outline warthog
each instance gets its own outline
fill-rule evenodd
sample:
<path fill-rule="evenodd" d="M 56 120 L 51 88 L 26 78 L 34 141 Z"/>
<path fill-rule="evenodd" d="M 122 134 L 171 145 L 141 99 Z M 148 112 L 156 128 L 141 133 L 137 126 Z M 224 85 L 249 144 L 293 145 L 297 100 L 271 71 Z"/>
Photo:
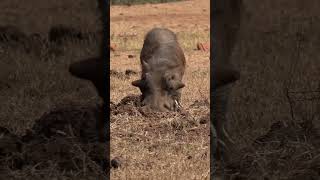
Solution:
<path fill-rule="evenodd" d="M 176 111 L 180 105 L 181 90 L 185 85 L 182 81 L 185 69 L 186 60 L 183 51 L 178 42 L 176 35 L 171 31 L 165 28 L 155 28 L 150 31 L 146 35 L 140 57 L 141 66 L 142 70 L 141 79 L 132 82 L 132 85 L 139 88 L 142 94 L 141 99 L 142 105 L 157 111 Z"/>
<path fill-rule="evenodd" d="M 235 148 L 234 143 L 229 136 L 226 127 L 228 120 L 226 115 L 228 107 L 228 103 L 231 90 L 231 84 L 238 80 L 240 77 L 239 71 L 233 68 L 230 62 L 230 58 L 237 40 L 238 32 L 240 28 L 240 24 L 243 7 L 241 0 L 225 0 L 223 1 L 216 1 L 213 6 L 214 7 L 213 12 L 214 32 L 212 41 L 214 54 L 212 66 L 213 69 L 211 87 L 211 97 L 212 103 L 211 110 L 212 116 L 211 122 L 214 127 L 212 130 L 212 136 L 216 135 L 216 140 L 214 136 L 211 140 L 213 145 L 212 150 L 215 152 L 211 153 L 217 155 L 215 158 L 226 161 L 230 160 L 230 153 L 234 152 Z"/>
<path fill-rule="evenodd" d="M 226 114 L 227 110 L 228 97 L 230 93 L 230 89 L 229 85 L 240 79 L 240 73 L 232 67 L 220 64 L 215 64 L 214 70 L 212 74 L 214 76 L 211 91 L 212 91 L 211 96 L 212 105 L 211 108 L 210 113 L 212 113 L 211 126 L 211 141 L 212 159 L 221 159 L 221 155 L 224 160 L 229 160 L 229 153 L 223 150 L 226 148 L 230 151 L 234 150 L 234 144 L 230 137 L 225 129 L 225 125 L 227 122 Z"/>
<path fill-rule="evenodd" d="M 105 74 L 105 62 L 104 60 L 107 54 L 106 53 L 107 44 L 105 40 L 109 37 L 109 33 L 105 30 L 103 30 L 101 35 L 99 32 L 97 35 L 102 41 L 99 41 L 100 51 L 97 57 L 90 58 L 74 63 L 69 66 L 69 72 L 76 77 L 79 78 L 91 81 L 94 85 L 99 95 L 103 100 L 103 104 L 100 110 L 97 111 L 96 118 L 96 124 L 99 141 L 104 142 L 111 140 L 109 135 L 110 133 L 108 126 L 109 122 L 105 116 L 110 116 L 104 113 L 104 109 L 107 109 L 109 105 L 106 101 L 109 94 L 107 94 L 107 83 L 104 79 Z M 97 0 L 98 7 L 100 14 L 99 19 L 101 23 L 101 27 L 108 27 L 110 22 L 106 20 L 106 11 L 108 6 L 109 1 Z M 108 143 L 106 147 L 109 151 L 109 147 Z M 108 152 L 106 155 L 108 159 L 109 157 Z M 109 170 L 107 167 L 107 171 Z"/>
<path fill-rule="evenodd" d="M 83 79 L 88 80 L 92 82 L 96 88 L 100 97 L 107 97 L 106 92 L 103 87 L 104 86 L 103 77 L 104 67 L 102 58 L 90 58 L 77 62 L 74 63 L 69 66 L 69 72 L 76 77 Z"/>

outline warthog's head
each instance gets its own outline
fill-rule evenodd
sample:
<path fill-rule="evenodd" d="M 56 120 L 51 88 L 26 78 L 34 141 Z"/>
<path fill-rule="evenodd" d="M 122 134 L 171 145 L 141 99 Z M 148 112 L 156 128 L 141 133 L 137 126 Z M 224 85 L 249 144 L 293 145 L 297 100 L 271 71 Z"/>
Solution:
<path fill-rule="evenodd" d="M 213 83 L 213 89 L 211 90 L 215 90 L 220 87 L 225 86 L 229 84 L 233 83 L 239 80 L 240 78 L 240 72 L 232 67 L 232 66 L 224 64 L 220 64 L 218 63 L 212 67 L 213 69 L 213 79 L 212 77 L 213 82 L 210 83 Z"/>
<path fill-rule="evenodd" d="M 89 58 L 81 61 L 77 62 L 74 63 L 69 66 L 69 72 L 76 77 L 83 79 L 88 80 L 92 82 L 96 88 L 101 98 L 107 97 L 107 93 L 104 85 L 104 81 L 103 77 L 104 69 L 103 62 L 102 58 Z"/>
<path fill-rule="evenodd" d="M 180 90 L 186 85 L 182 81 L 182 75 L 180 71 L 170 70 L 164 73 L 156 70 L 152 70 L 147 63 L 143 62 L 142 66 L 145 71 L 142 75 L 141 79 L 132 82 L 132 85 L 138 87 L 142 93 L 142 97 L 141 102 L 142 102 L 142 106 L 146 106 L 154 110 L 163 111 L 175 111 L 179 108 L 180 100 Z"/>

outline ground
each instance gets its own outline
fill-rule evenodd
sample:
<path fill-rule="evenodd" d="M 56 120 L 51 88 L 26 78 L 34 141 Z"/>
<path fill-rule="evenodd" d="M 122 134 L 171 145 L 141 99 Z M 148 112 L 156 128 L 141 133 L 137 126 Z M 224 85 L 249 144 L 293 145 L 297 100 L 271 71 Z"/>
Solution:
<path fill-rule="evenodd" d="M 116 45 L 115 51 L 111 53 L 111 88 L 111 155 L 113 166 L 122 166 L 111 170 L 112 179 L 138 178 L 147 179 L 208 179 L 209 171 L 209 131 L 207 114 L 209 113 L 209 52 L 196 51 L 197 42 L 209 42 L 209 1 L 192 1 L 162 4 L 111 7 L 111 43 Z M 97 161 L 105 162 L 104 144 L 95 142 L 92 132 L 96 113 L 102 101 L 91 83 L 71 76 L 67 69 L 72 62 L 98 55 L 100 39 L 95 2 L 82 0 L 74 6 L 74 1 L 67 0 L 46 2 L 39 0 L 24 2 L 9 0 L 1 2 L 0 20 L 0 113 L 0 179 L 96 179 L 103 174 L 101 167 L 97 167 Z M 319 50 L 319 1 L 315 0 L 304 1 L 296 0 L 273 0 L 265 1 L 243 0 L 246 8 L 239 39 L 231 60 L 241 73 L 241 78 L 233 87 L 229 111 L 231 134 L 239 150 L 231 163 L 226 164 L 225 173 L 236 179 L 278 179 L 285 180 L 318 179 L 320 172 L 319 147 L 319 119 L 320 115 L 319 92 L 320 63 L 318 54 Z M 139 91 L 129 84 L 139 77 L 139 54 L 145 33 L 154 26 L 166 26 L 177 33 L 187 59 L 187 67 L 184 79 L 186 86 L 183 90 L 182 104 L 186 111 L 181 113 L 155 114 L 144 114 L 135 105 Z M 56 24 L 62 24 L 76 29 L 85 34 L 92 33 L 97 36 L 82 40 L 72 38 L 60 44 L 48 41 L 49 29 Z M 37 32 L 43 39 L 32 43 L 28 40 L 21 42 L 9 41 L 2 37 L 15 31 L 13 39 L 19 36 L 18 30 L 29 36 Z M 7 25 L 15 25 L 17 29 L 6 30 Z M 32 129 L 36 133 L 29 136 L 27 132 Z M 94 142 L 83 142 L 89 139 Z"/>
<path fill-rule="evenodd" d="M 46 2 L 35 0 L 25 3 L 18 1 L 1 1 L 0 24 L 0 113 L 0 163 L 1 179 L 101 179 L 105 178 L 106 162 L 106 145 L 96 140 L 95 124 L 97 112 L 101 111 L 101 101 L 93 85 L 89 82 L 74 77 L 67 71 L 70 64 L 86 58 L 95 57 L 100 54 L 99 49 L 102 41 L 101 30 L 101 25 L 96 1 L 77 1 L 76 6 L 74 1 L 54 1 Z M 68 31 L 62 38 L 49 32 L 52 27 L 62 26 Z"/>
<path fill-rule="evenodd" d="M 209 179 L 209 124 L 207 116 L 209 112 L 210 63 L 208 50 L 207 52 L 197 50 L 197 43 L 208 43 L 210 39 L 209 5 L 210 1 L 206 0 L 194 1 L 190 1 L 159 4 L 152 4 L 125 6 L 111 6 L 111 20 L 110 24 L 111 44 L 116 44 L 116 50 L 111 52 L 110 69 L 115 72 L 111 77 L 110 98 L 113 103 L 119 105 L 111 112 L 111 158 L 118 157 L 123 163 L 122 167 L 111 171 L 111 179 L 124 179 L 130 177 L 138 179 Z M 127 102 L 127 109 L 121 100 L 129 95 L 137 96 L 141 95 L 139 89 L 131 85 L 132 81 L 137 80 L 140 76 L 140 52 L 145 34 L 154 27 L 165 27 L 175 32 L 186 56 L 186 71 L 183 80 L 187 86 L 182 91 L 182 105 L 186 110 L 185 114 L 175 113 L 147 115 L 141 114 L 134 106 L 130 106 L 131 101 Z M 129 70 L 136 73 L 129 76 L 124 75 Z"/>
<path fill-rule="evenodd" d="M 231 96 L 228 113 L 231 136 L 236 142 L 237 152 L 234 152 L 233 160 L 225 166 L 225 174 L 232 178 L 249 179 L 315 179 L 319 176 L 320 162 L 318 157 L 319 149 L 319 88 L 319 60 L 317 55 L 319 40 L 318 36 L 319 26 L 318 12 L 316 7 L 317 1 L 302 3 L 298 1 L 269 1 L 264 3 L 248 0 L 244 0 L 245 10 L 243 17 L 239 39 L 232 57 L 232 63 L 241 71 L 241 78 L 234 86 Z M 165 118 L 142 118 L 140 112 L 132 108 L 126 108 L 132 110 L 129 117 L 120 113 L 112 116 L 112 137 L 116 138 L 111 143 L 111 156 L 122 156 L 125 166 L 112 172 L 112 177 L 119 178 L 132 176 L 156 178 L 154 174 L 158 177 L 194 177 L 194 179 L 204 179 L 209 171 L 201 152 L 209 150 L 207 149 L 185 152 L 182 147 L 173 149 L 177 154 L 171 155 L 167 149 L 177 147 L 175 143 L 182 142 L 175 133 L 189 128 L 183 128 L 163 131 L 160 126 L 168 123 Z M 143 34 L 154 26 L 165 26 L 177 31 L 188 57 L 188 69 L 186 75 L 186 81 L 193 81 L 194 76 L 190 74 L 190 70 L 199 66 L 199 58 L 191 58 L 200 51 L 192 51 L 195 43 L 189 43 L 191 35 L 184 36 L 190 28 L 190 32 L 198 31 L 202 33 L 206 31 L 206 23 L 201 25 L 205 17 L 199 14 L 206 14 L 208 5 L 201 7 L 205 1 L 188 1 L 176 3 L 159 5 L 145 5 L 125 7 L 112 7 L 111 18 L 111 42 L 118 46 L 118 50 L 111 55 L 111 69 L 122 72 L 130 68 L 139 73 L 138 52 L 142 45 Z M 111 90 L 118 89 L 111 94 L 111 100 L 116 103 L 128 94 L 139 94 L 138 90 L 130 86 L 130 82 L 138 77 L 138 73 L 125 81 L 126 85 L 122 86 L 123 82 L 111 76 Z M 194 97 L 206 97 L 196 95 L 197 90 L 188 89 L 183 92 L 184 97 L 183 104 L 196 120 L 198 116 L 192 114 L 195 107 L 189 107 L 195 100 L 188 100 Z M 206 147 L 201 145 L 202 140 L 208 140 L 205 131 L 201 130 L 196 136 L 197 147 Z M 174 123 L 181 123 L 186 127 L 199 128 L 198 123 L 190 124 L 190 120 L 182 121 L 175 116 Z M 191 163 L 182 160 L 189 153 L 194 153 L 197 159 Z M 193 133 L 186 131 L 183 142 L 193 141 L 189 137 L 195 137 Z M 164 134 L 169 143 L 154 141 Z M 204 82 L 197 85 L 186 88 L 203 88 Z M 134 140 L 135 134 L 139 135 L 139 143 Z M 159 128 L 155 137 L 153 127 Z M 127 58 L 129 54 L 135 55 L 133 59 Z M 222 170 L 218 168 L 215 173 L 220 174 Z M 156 149 L 152 149 L 152 144 L 156 144 Z M 201 31 L 193 26 L 204 28 Z M 133 132 L 129 136 L 124 132 Z M 202 78 L 196 78 L 196 83 Z M 147 128 L 150 123 L 153 128 Z M 127 130 L 121 133 L 123 127 Z M 203 124 L 199 126 L 205 128 Z"/>
<path fill-rule="evenodd" d="M 320 110 L 319 100 L 320 94 L 319 73 L 320 63 L 318 54 L 319 46 L 319 12 L 316 8 L 320 2 L 316 1 L 301 2 L 297 0 L 289 1 L 284 0 L 278 1 L 274 0 L 263 2 L 251 0 L 243 0 L 246 10 L 243 18 L 239 41 L 232 56 L 232 61 L 236 67 L 240 69 L 241 77 L 239 81 L 234 84 L 229 112 L 231 135 L 237 146 L 242 152 L 236 156 L 236 163 L 231 165 L 231 168 L 226 170 L 227 174 L 244 179 L 257 179 L 261 178 L 270 179 L 318 179 L 320 173 L 319 168 L 319 143 L 316 137 L 320 134 L 319 124 Z M 257 139 L 263 142 L 262 145 L 254 143 Z"/>

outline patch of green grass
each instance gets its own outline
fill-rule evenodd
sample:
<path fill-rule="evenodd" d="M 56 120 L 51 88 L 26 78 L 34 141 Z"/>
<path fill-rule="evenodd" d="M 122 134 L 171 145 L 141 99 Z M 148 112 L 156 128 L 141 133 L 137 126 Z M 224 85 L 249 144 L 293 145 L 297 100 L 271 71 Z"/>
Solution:
<path fill-rule="evenodd" d="M 171 2 L 184 1 L 182 0 L 111 0 L 111 5 L 129 5 L 138 4 L 153 3 L 164 3 Z"/>

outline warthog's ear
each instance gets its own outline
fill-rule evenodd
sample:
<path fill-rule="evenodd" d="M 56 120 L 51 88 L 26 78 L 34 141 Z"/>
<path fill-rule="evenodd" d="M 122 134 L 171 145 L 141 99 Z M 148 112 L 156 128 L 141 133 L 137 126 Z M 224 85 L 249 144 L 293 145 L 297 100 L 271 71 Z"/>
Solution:
<path fill-rule="evenodd" d="M 143 82 L 140 80 L 136 80 L 131 83 L 131 84 L 136 87 L 142 87 L 143 86 Z"/>
<path fill-rule="evenodd" d="M 223 86 L 228 84 L 233 83 L 238 80 L 240 79 L 240 72 L 228 66 L 218 65 L 220 66 L 217 66 L 214 72 L 214 80 L 216 84 L 216 88 L 217 87 Z"/>
<path fill-rule="evenodd" d="M 99 58 L 90 58 L 80 61 L 74 63 L 69 66 L 69 71 L 73 76 L 84 79 L 91 80 L 96 80 L 97 78 L 102 79 L 103 77 L 103 61 Z"/>
<path fill-rule="evenodd" d="M 177 90 L 182 88 L 185 87 L 185 84 L 182 82 L 178 80 L 167 80 L 166 82 L 166 86 L 168 90 Z"/>
<path fill-rule="evenodd" d="M 149 64 L 144 61 L 142 61 L 142 65 L 145 69 L 147 72 L 151 71 L 151 68 Z"/>
<path fill-rule="evenodd" d="M 177 77 L 178 75 L 174 73 L 166 73 L 164 77 L 164 79 L 165 85 L 168 90 L 177 90 L 182 88 L 185 87 L 185 84 L 181 82 L 182 81 L 178 78 Z"/>
<path fill-rule="evenodd" d="M 172 87 L 176 90 L 180 89 L 186 86 L 185 85 L 185 84 L 180 81 L 179 81 Z"/>

